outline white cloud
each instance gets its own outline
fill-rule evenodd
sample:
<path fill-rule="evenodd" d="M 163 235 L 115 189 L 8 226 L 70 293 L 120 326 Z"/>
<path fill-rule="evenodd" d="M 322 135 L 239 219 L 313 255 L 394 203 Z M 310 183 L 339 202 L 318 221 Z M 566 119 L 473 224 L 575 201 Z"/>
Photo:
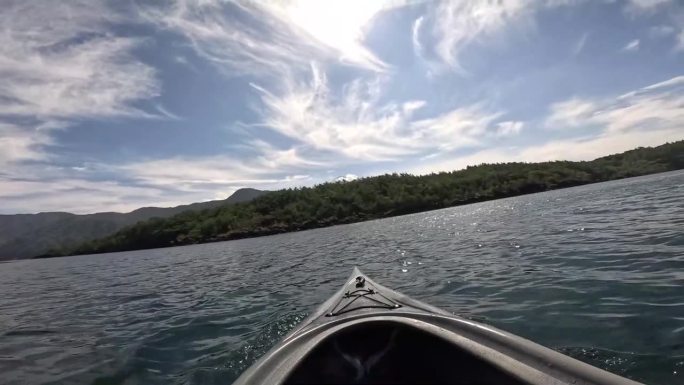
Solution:
<path fill-rule="evenodd" d="M 428 174 L 434 172 L 459 170 L 469 166 L 487 163 L 524 162 L 536 162 L 562 160 L 580 161 L 591 160 L 611 154 L 623 152 L 637 147 L 650 146 L 657 146 L 669 141 L 671 142 L 684 139 L 684 131 L 676 129 L 665 129 L 661 130 L 626 132 L 607 132 L 594 136 L 575 138 L 548 142 L 540 145 L 512 147 L 493 147 L 470 154 L 458 156 L 446 156 L 436 159 L 430 159 L 406 171 L 418 174 Z"/>
<path fill-rule="evenodd" d="M 215 191 L 232 190 L 242 187 L 270 188 L 287 186 L 310 179 L 308 175 L 310 171 L 330 167 L 329 162 L 322 159 L 317 161 L 304 158 L 297 148 L 281 149 L 274 148 L 266 142 L 255 140 L 249 145 L 257 155 L 245 156 L 220 155 L 200 157 L 176 157 L 137 162 L 115 167 L 115 171 L 144 185 L 161 189 L 171 189 L 186 193 L 199 193 L 210 194 Z"/>
<path fill-rule="evenodd" d="M 338 52 L 342 61 L 378 71 L 386 69 L 386 64 L 381 61 L 369 50 L 362 43 L 371 20 L 383 10 L 388 8 L 392 3 L 388 1 L 351 2 L 343 0 L 321 2 L 317 0 L 297 0 L 289 2 L 281 2 L 263 3 L 263 7 L 290 25 L 293 25 L 305 31 L 311 37 Z"/>
<path fill-rule="evenodd" d="M 422 100 L 412 100 L 414 101 L 409 101 L 402 104 L 402 106 L 404 113 L 409 114 L 424 107 L 427 103 L 426 101 Z"/>
<path fill-rule="evenodd" d="M 516 142 L 500 139 L 534 131 L 529 121 L 501 120 L 505 113 L 482 103 L 455 105 L 438 111 L 442 104 L 384 94 L 394 72 L 364 44 L 378 17 L 390 6 L 388 2 L 322 3 L 316 0 L 277 2 L 250 2 L 214 0 L 176 0 L 171 5 L 143 4 L 143 20 L 185 36 L 197 53 L 230 74 L 258 75 L 253 86 L 262 100 L 262 123 L 245 129 L 267 127 L 291 139 L 277 147 L 259 139 L 242 143 L 250 155 L 180 156 L 105 167 L 109 176 L 129 182 L 98 182 L 86 180 L 96 174 L 87 167 L 75 166 L 59 170 L 48 165 L 51 157 L 42 148 L 53 144 L 52 132 L 77 119 L 150 116 L 135 107 L 136 102 L 156 97 L 161 90 L 154 69 L 135 58 L 133 52 L 148 42 L 142 39 L 117 36 L 110 26 L 129 21 L 100 2 L 77 0 L 45 4 L 17 1 L 9 3 L 0 14 L 0 118 L 0 188 L 0 198 L 4 206 L 32 210 L 70 210 L 80 212 L 135 209 L 141 205 L 170 205 L 224 197 L 238 187 L 276 188 L 313 183 L 331 178 L 318 178 L 322 170 L 342 170 L 359 162 L 414 161 L 422 158 L 424 171 L 448 170 L 483 161 L 578 159 L 626 150 L 640 144 L 661 144 L 663 138 L 676 138 L 682 131 L 682 76 L 639 89 L 615 99 L 570 99 L 553 105 L 544 127 L 601 127 L 598 135 L 523 148 L 490 148 L 465 157 L 453 157 L 454 150 L 479 149 L 491 143 Z M 494 1 L 462 0 L 432 4 L 427 13 L 414 21 L 411 32 L 414 52 L 429 65 L 459 69 L 463 51 L 472 45 L 535 27 L 533 16 L 543 8 L 575 4 L 573 0 Z M 327 78 L 325 68 L 337 61 L 368 72 L 339 88 Z M 163 118 L 181 119 L 154 101 L 148 104 Z M 661 9 L 659 2 L 634 1 L 636 9 Z M 576 42 L 574 53 L 579 53 L 588 41 L 586 33 Z M 173 57 L 179 65 L 193 66 L 184 56 Z M 672 27 L 668 34 L 674 38 L 681 29 Z M 311 72 L 310 79 L 303 81 L 301 75 Z M 684 31 L 679 36 L 684 50 Z"/>
<path fill-rule="evenodd" d="M 430 16 L 433 27 L 433 35 L 439 39 L 435 47 L 435 52 L 440 59 L 452 68 L 461 69 L 459 62 L 460 51 L 479 38 L 491 36 L 500 32 L 510 25 L 513 21 L 524 17 L 529 14 L 534 6 L 523 1 L 516 0 L 500 2 L 475 0 L 473 1 L 444 1 L 434 8 Z"/>
<path fill-rule="evenodd" d="M 345 174 L 344 176 L 340 176 L 334 179 L 335 182 L 348 182 L 356 180 L 359 178 L 357 175 L 353 174 Z"/>
<path fill-rule="evenodd" d="M 506 137 L 515 135 L 519 134 L 522 130 L 524 126 L 524 122 L 520 121 L 506 121 L 496 124 L 497 128 L 494 136 L 501 137 Z"/>
<path fill-rule="evenodd" d="M 130 106 L 131 102 L 156 96 L 159 88 L 152 68 L 134 59 L 130 51 L 141 43 L 138 39 L 117 37 L 107 33 L 107 25 L 117 20 L 118 16 L 99 2 L 77 1 L 69 3 L 58 3 L 12 2 L 4 5 L 0 17 L 0 23 L 3 27 L 0 40 L 0 115 L 13 115 L 43 118 L 94 117 L 125 115 L 139 115 L 143 113 Z"/>
<path fill-rule="evenodd" d="M 435 151 L 473 145 L 478 142 L 478 138 L 500 114 L 486 112 L 482 106 L 476 105 L 457 108 L 435 117 L 419 120 L 413 120 L 413 112 L 425 106 L 425 101 L 409 101 L 401 104 L 392 102 L 381 102 L 383 80 L 379 78 L 368 81 L 358 79 L 347 84 L 340 96 L 336 96 L 329 90 L 326 75 L 313 65 L 311 81 L 306 83 L 290 82 L 278 96 L 258 86 L 253 87 L 259 91 L 265 107 L 263 124 L 314 149 L 334 152 L 349 159 L 368 160 L 389 160 L 426 151 Z"/>
<path fill-rule="evenodd" d="M 41 147 L 52 142 L 50 137 L 43 132 L 28 130 L 18 126 L 9 124 L 0 123 L 0 170 L 7 172 L 8 168 L 17 162 L 43 160 L 46 158 L 46 154 L 41 151 Z"/>
<path fill-rule="evenodd" d="M 122 178 L 135 181 L 128 187 L 115 182 L 88 182 L 88 168 L 69 167 L 54 174 L 43 172 L 46 164 L 32 165 L 24 163 L 50 160 L 42 147 L 53 143 L 50 135 L 56 122 L 124 116 L 150 116 L 132 106 L 134 102 L 155 97 L 159 91 L 154 69 L 133 58 L 132 51 L 146 42 L 138 39 L 114 36 L 109 26 L 125 20 L 101 2 L 78 2 L 37 4 L 14 2 L 3 8 L 0 18 L 3 28 L 0 39 L 0 115 L 21 118 L 22 125 L 0 124 L 0 164 L 3 168 L 0 186 L 3 201 L 21 211 L 27 211 L 27 202 L 36 205 L 30 209 L 52 210 L 60 200 L 52 197 L 70 195 L 58 209 L 82 212 L 99 209 L 114 210 L 155 202 L 159 205 L 205 199 L 219 191 L 229 192 L 241 186 L 282 187 L 309 181 L 308 170 L 324 166 L 327 161 L 318 159 L 320 154 L 306 154 L 306 159 L 297 147 L 279 149 L 257 139 L 246 144 L 253 154 L 250 158 L 227 156 L 160 159 L 119 166 L 103 166 L 114 179 Z M 181 32 L 191 40 L 199 53 L 229 70 L 272 75 L 285 74 L 281 79 L 291 82 L 291 68 L 301 65 L 308 69 L 311 58 L 336 59 L 364 68 L 382 72 L 386 66 L 362 45 L 364 35 L 374 16 L 383 10 L 385 6 L 358 4 L 350 14 L 346 3 L 321 9 L 318 2 L 297 2 L 272 4 L 177 1 L 171 9 L 144 8 L 144 17 L 160 17 L 155 22 Z M 421 101 L 409 101 L 395 108 L 408 116 L 425 104 Z M 32 198 L 16 203 L 12 191 L 20 194 L 49 191 L 49 196 L 40 193 L 43 204 Z M 158 103 L 152 105 L 163 118 L 180 119 Z M 91 193 L 81 207 L 76 204 L 86 190 Z M 53 188 L 53 177 L 65 182 L 62 188 Z M 111 197 L 105 193 L 105 187 L 111 187 Z M 223 11 L 233 7 L 233 16 Z M 349 95 L 358 94 L 358 90 L 350 89 Z M 31 180 L 22 180 L 28 174 Z"/>
<path fill-rule="evenodd" d="M 206 0 L 202 1 L 176 0 L 171 7 L 146 7 L 144 14 L 148 20 L 170 30 L 177 32 L 189 39 L 195 49 L 200 55 L 213 62 L 231 76 L 238 74 L 253 74 L 271 76 L 289 75 L 298 70 L 306 69 L 311 60 L 323 61 L 335 59 L 351 65 L 376 71 L 384 71 L 388 66 L 363 45 L 365 35 L 375 16 L 392 5 L 390 1 L 356 2 L 339 1 L 333 2 L 321 2 L 313 0 L 301 0 L 282 2 L 261 2 Z"/>
<path fill-rule="evenodd" d="M 117 37 L 108 32 L 111 24 L 121 20 L 119 15 L 100 2 L 74 0 L 70 2 L 34 2 L 12 1 L 4 3 L 0 18 L 2 29 L 0 36 L 0 164 L 4 175 L 23 174 L 25 169 L 20 165 L 29 161 L 49 161 L 51 157 L 43 147 L 55 144 L 51 136 L 55 130 L 65 128 L 76 119 L 124 116 L 153 116 L 132 106 L 134 102 L 155 97 L 160 89 L 153 69 L 135 59 L 130 52 L 142 43 L 138 39 Z"/>
<path fill-rule="evenodd" d="M 564 6 L 572 6 L 587 2 L 582 0 L 511 0 L 505 1 L 483 0 L 445 0 L 430 8 L 426 15 L 416 20 L 413 25 L 413 46 L 417 56 L 424 57 L 426 51 L 430 52 L 448 67 L 462 73 L 468 73 L 467 69 L 462 67 L 460 57 L 465 49 L 474 44 L 484 41 L 491 43 L 509 36 L 514 32 L 522 32 L 536 28 L 534 17 L 539 11 Z M 647 15 L 664 10 L 674 8 L 675 0 L 627 0 L 625 9 L 634 16 Z M 678 37 L 677 49 L 684 49 L 684 19 L 681 12 L 672 11 L 670 17 L 674 25 L 652 30 L 654 34 L 670 33 L 669 28 L 676 29 Z M 429 32 L 435 40 L 434 47 L 417 40 L 418 32 L 426 30 L 427 25 L 433 26 Z M 573 54 L 579 54 L 587 41 L 587 34 L 581 37 L 573 48 Z M 626 45 L 624 51 L 636 51 L 639 47 L 639 40 L 633 40 Z"/>
<path fill-rule="evenodd" d="M 460 65 L 460 57 L 463 50 L 475 43 L 486 39 L 491 40 L 505 36 L 505 32 L 517 29 L 525 30 L 534 27 L 534 21 L 533 17 L 538 10 L 563 6 L 568 6 L 583 2 L 582 0 L 509 0 L 505 1 L 483 0 L 453 0 L 439 2 L 438 6 L 431 6 L 426 16 L 414 22 L 414 50 L 416 46 L 416 34 L 419 29 L 425 29 L 422 25 L 432 25 L 431 33 L 436 42 L 432 50 L 439 60 L 454 70 L 465 73 L 468 71 Z M 428 48 L 424 45 L 420 45 L 421 53 Z"/>
<path fill-rule="evenodd" d="M 49 211 L 67 211 L 77 213 L 88 213 L 106 211 L 129 211 L 145 206 L 165 207 L 212 199 L 223 199 L 239 188 L 250 187 L 265 189 L 275 189 L 315 183 L 308 171 L 330 168 L 330 164 L 323 161 L 316 162 L 302 158 L 294 147 L 284 150 L 276 149 L 263 142 L 253 142 L 257 154 L 252 157 L 223 155 L 199 157 L 176 157 L 126 163 L 122 165 L 92 164 L 81 167 L 61 167 L 42 164 L 16 164 L 17 154 L 12 155 L 12 163 L 6 167 L 0 156 L 0 199 L 3 203 L 0 212 L 6 213 Z M 42 159 L 43 153 L 32 153 L 30 147 L 19 155 L 26 160 Z M 108 175 L 108 180 L 90 180 L 94 175 Z"/>
<path fill-rule="evenodd" d="M 445 154 L 437 156 L 425 157 L 421 163 L 408 171 L 423 174 L 438 171 L 448 171 L 464 168 L 469 165 L 518 161 L 531 162 L 558 160 L 590 160 L 598 157 L 621 152 L 641 146 L 657 146 L 669 141 L 684 140 L 684 76 L 679 76 L 626 93 L 616 98 L 608 98 L 597 100 L 584 100 L 576 98 L 551 105 L 549 116 L 544 125 L 549 128 L 564 129 L 578 127 L 593 127 L 602 129 L 593 134 L 562 140 L 551 141 L 540 145 L 492 147 L 466 155 Z M 515 127 L 515 122 L 500 122 L 498 127 Z"/>
<path fill-rule="evenodd" d="M 414 51 L 417 57 L 422 57 L 423 48 L 420 39 L 421 28 L 425 18 L 423 15 L 414 21 L 412 28 L 412 43 Z"/>
<path fill-rule="evenodd" d="M 65 211 L 80 214 L 107 211 L 127 212 L 145 206 L 173 206 L 203 199 L 199 195 L 187 194 L 181 194 L 165 195 L 163 191 L 155 188 L 124 185 L 120 183 L 111 181 L 91 181 L 66 177 L 56 180 L 48 178 L 44 179 L 35 179 L 29 180 L 0 178 L 0 199 L 3 203 L 0 213 L 33 213 L 45 211 Z M 35 174 L 37 170 L 30 170 Z"/>
<path fill-rule="evenodd" d="M 662 89 L 667 89 L 673 87 L 684 86 L 684 76 L 679 76 L 657 83 L 642 88 L 641 92 L 646 91 L 652 91 Z"/>
<path fill-rule="evenodd" d="M 132 185 L 112 180 L 89 180 L 95 170 L 110 169 L 109 165 L 89 164 L 82 167 L 63 167 L 45 162 L 37 163 L 16 163 L 17 157 L 13 157 L 12 162 L 2 166 L 0 173 L 0 214 L 33 213 L 47 211 L 65 211 L 77 213 L 87 213 L 107 211 L 130 211 L 143 206 L 171 206 L 205 199 L 206 195 L 177 190 L 171 191 L 155 186 Z M 30 156 L 30 160 L 44 160 L 44 152 L 37 152 L 37 159 Z"/>
<path fill-rule="evenodd" d="M 581 126 L 591 119 L 597 110 L 597 106 L 593 102 L 574 98 L 561 102 L 555 103 L 551 105 L 551 112 L 549 116 L 546 120 L 546 127 L 556 129 Z"/>
<path fill-rule="evenodd" d="M 500 117 L 503 113 L 499 112 L 494 113 L 486 112 L 480 103 L 470 106 L 457 108 L 436 117 L 412 122 L 410 128 L 415 131 L 412 140 L 420 141 L 432 150 L 449 151 L 459 148 L 479 145 L 483 136 L 488 132 L 493 121 Z"/>
<path fill-rule="evenodd" d="M 622 49 L 622 51 L 629 52 L 634 52 L 639 50 L 640 45 L 640 41 L 638 38 L 627 43 Z"/>
<path fill-rule="evenodd" d="M 559 129 L 577 127 L 600 127 L 610 132 L 618 132 L 634 130 L 662 130 L 677 129 L 681 130 L 684 125 L 684 76 L 678 76 L 622 95 L 614 99 L 610 98 L 595 100 L 572 99 L 552 105 L 550 114 L 546 121 L 546 127 Z"/>
<path fill-rule="evenodd" d="M 653 26 L 649 29 L 649 36 L 652 38 L 674 38 L 674 51 L 684 50 L 684 9 L 680 0 L 629 0 L 625 9 L 632 17 L 652 17 L 655 15 L 662 16 L 666 21 L 661 24 Z"/>
<path fill-rule="evenodd" d="M 619 132 L 605 132 L 598 135 L 548 142 L 540 146 L 528 148 L 521 152 L 520 159 L 527 162 L 561 160 L 571 160 L 575 161 L 590 160 L 600 157 L 625 151 L 644 146 L 657 146 L 669 141 L 675 141 L 684 139 L 684 132 L 676 129 L 667 128 L 641 131 Z"/>
<path fill-rule="evenodd" d="M 165 28 L 179 33 L 187 38 L 199 55 L 214 63 L 231 75 L 247 73 L 254 74 L 282 74 L 306 65 L 311 57 L 317 57 L 323 54 L 318 47 L 296 39 L 296 33 L 287 25 L 258 7 L 229 2 L 213 1 L 205 1 L 201 2 L 178 0 L 168 7 L 147 8 L 143 14 L 151 21 Z M 227 12 L 228 7 L 234 12 Z"/>

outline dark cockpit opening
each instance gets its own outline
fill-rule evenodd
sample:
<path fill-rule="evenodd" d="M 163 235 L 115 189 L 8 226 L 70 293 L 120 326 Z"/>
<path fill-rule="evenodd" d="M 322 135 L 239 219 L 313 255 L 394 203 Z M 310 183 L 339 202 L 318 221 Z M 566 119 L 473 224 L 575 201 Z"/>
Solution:
<path fill-rule="evenodd" d="M 443 339 L 425 331 L 401 323 L 376 321 L 354 325 L 330 336 L 323 341 L 307 355 L 286 379 L 285 384 L 419 384 L 517 385 L 523 382 L 467 351 Z"/>

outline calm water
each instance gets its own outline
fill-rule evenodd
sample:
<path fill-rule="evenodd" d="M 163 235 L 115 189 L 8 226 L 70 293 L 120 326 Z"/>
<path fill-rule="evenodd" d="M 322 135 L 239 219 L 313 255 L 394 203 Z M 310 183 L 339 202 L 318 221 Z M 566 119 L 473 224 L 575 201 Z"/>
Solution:
<path fill-rule="evenodd" d="M 356 264 L 377 281 L 449 311 L 511 331 L 603 368 L 651 384 L 684 384 L 684 171 L 587 186 L 345 226 L 262 238 L 167 249 L 0 264 L 0 382 L 6 384 L 72 383 L 77 384 L 228 384 L 343 282 Z"/>

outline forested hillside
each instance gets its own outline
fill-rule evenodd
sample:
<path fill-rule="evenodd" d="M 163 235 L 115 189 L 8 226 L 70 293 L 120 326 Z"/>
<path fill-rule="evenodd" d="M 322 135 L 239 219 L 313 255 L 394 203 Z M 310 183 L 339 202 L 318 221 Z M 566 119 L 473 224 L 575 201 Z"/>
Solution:
<path fill-rule="evenodd" d="M 161 218 L 169 217 L 185 211 L 201 210 L 220 207 L 224 205 L 248 201 L 266 192 L 253 189 L 239 189 L 227 199 L 196 203 L 172 207 L 143 207 L 128 213 L 106 212 L 80 215 L 64 212 L 46 212 L 34 214 L 24 214 L 0 215 L 0 260 L 29 258 L 45 254 L 52 250 L 68 250 L 86 241 L 100 238 L 110 235 L 123 228 L 134 224 L 140 221 L 156 217 Z"/>
<path fill-rule="evenodd" d="M 641 148 L 584 162 L 559 161 L 538 163 L 483 164 L 458 171 L 418 176 L 406 174 L 393 174 L 366 178 L 350 182 L 328 183 L 316 186 L 282 190 L 268 193 L 249 202 L 199 211 L 185 212 L 169 218 L 148 220 L 126 228 L 106 238 L 82 244 L 78 248 L 61 251 L 67 254 L 97 253 L 190 244 L 264 235 L 360 221 L 422 211 L 591 183 L 680 169 L 684 168 L 684 140 L 652 148 Z"/>

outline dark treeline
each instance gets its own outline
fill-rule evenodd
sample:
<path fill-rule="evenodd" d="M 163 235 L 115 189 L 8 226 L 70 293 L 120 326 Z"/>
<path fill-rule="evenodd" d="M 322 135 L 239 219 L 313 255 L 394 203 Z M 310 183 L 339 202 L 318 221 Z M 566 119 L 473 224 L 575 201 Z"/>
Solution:
<path fill-rule="evenodd" d="M 74 249 L 55 251 L 51 255 L 98 253 L 191 244 L 265 235 L 367 220 L 410 213 L 597 182 L 656 173 L 684 168 L 684 140 L 652 148 L 641 148 L 585 162 L 560 161 L 537 163 L 484 164 L 457 171 L 418 176 L 406 174 L 394 174 L 365 178 L 350 182 L 325 183 L 317 186 L 282 190 L 269 193 L 247 202 L 200 211 L 181 213 L 169 218 L 146 220 L 125 228 L 108 237 L 85 243 Z"/>

